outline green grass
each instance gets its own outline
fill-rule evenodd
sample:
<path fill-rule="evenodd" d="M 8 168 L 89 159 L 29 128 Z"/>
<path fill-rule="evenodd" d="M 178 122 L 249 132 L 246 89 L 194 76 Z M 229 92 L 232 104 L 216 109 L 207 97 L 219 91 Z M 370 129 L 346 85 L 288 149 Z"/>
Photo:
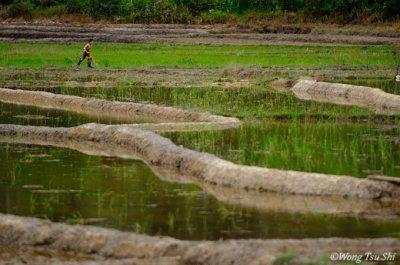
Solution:
<path fill-rule="evenodd" d="M 273 264 L 276 265 L 282 265 L 289 264 L 299 255 L 296 253 L 288 252 L 290 253 L 286 253 L 282 254 L 276 258 Z"/>
<path fill-rule="evenodd" d="M 256 67 L 285 67 L 278 73 L 273 73 L 263 76 L 267 81 L 285 74 L 294 78 L 299 76 L 296 70 L 311 68 L 320 69 L 329 68 L 334 69 L 363 68 L 364 73 L 370 67 L 371 77 L 378 78 L 374 82 L 362 79 L 349 80 L 337 79 L 328 80 L 335 82 L 348 82 L 379 87 L 383 86 L 386 91 L 398 94 L 398 86 L 388 79 L 382 80 L 374 73 L 374 67 L 388 68 L 393 67 L 395 62 L 392 53 L 392 48 L 385 46 L 292 46 L 276 45 L 272 46 L 260 45 L 245 46 L 225 45 L 220 46 L 206 45 L 193 45 L 131 44 L 104 44 L 96 43 L 92 50 L 97 66 L 101 68 L 115 68 L 119 69 L 152 67 L 157 68 L 169 67 L 192 68 L 218 68 L 223 69 L 236 66 L 245 68 Z M 217 114 L 247 118 L 301 118 L 305 116 L 312 116 L 318 118 L 358 117 L 373 116 L 373 112 L 360 108 L 302 101 L 291 95 L 273 91 L 265 84 L 260 81 L 258 86 L 250 88 L 199 88 L 193 89 L 171 88 L 154 88 L 146 89 L 139 87 L 129 87 L 122 84 L 117 89 L 69 89 L 61 88 L 49 90 L 58 93 L 100 97 L 109 99 L 141 101 L 170 105 L 202 111 L 209 111 Z M 1 43 L 0 48 L 0 67 L 15 68 L 74 67 L 77 57 L 81 54 L 82 44 L 25 44 L 21 43 L 13 44 Z M 53 76 L 14 76 L 15 79 L 28 79 L 32 81 L 39 79 L 52 79 L 59 80 L 63 78 L 60 73 Z M 108 76 L 99 76 L 95 71 L 83 77 L 96 80 L 108 79 Z M 120 75 L 114 82 L 123 82 L 131 77 Z M 357 70 L 353 70 L 355 77 L 357 77 Z M 334 78 L 329 75 L 324 79 Z"/>
<path fill-rule="evenodd" d="M 352 67 L 356 66 L 371 67 L 393 67 L 395 63 L 389 46 L 340 46 L 336 47 L 318 46 L 229 46 L 198 45 L 194 46 L 184 45 L 138 44 L 104 44 L 96 43 L 92 50 L 96 66 L 106 68 L 162 67 L 205 68 L 210 68 L 236 66 L 279 67 L 316 67 L 320 68 L 337 66 L 338 67 Z M 19 44 L 3 43 L 0 46 L 0 67 L 11 67 L 20 68 L 29 67 L 33 68 L 52 67 L 73 67 L 81 53 L 83 44 Z"/>
<path fill-rule="evenodd" d="M 395 125 L 386 127 L 367 122 L 357 123 L 296 121 L 280 122 L 261 121 L 259 122 L 246 122 L 239 128 L 221 131 L 165 133 L 163 135 L 170 139 L 178 145 L 182 145 L 190 149 L 210 153 L 239 164 L 300 171 L 363 177 L 373 174 L 381 174 L 391 176 L 400 176 L 400 169 L 397 162 L 400 158 L 399 147 L 396 143 L 399 139 L 400 127 Z"/>

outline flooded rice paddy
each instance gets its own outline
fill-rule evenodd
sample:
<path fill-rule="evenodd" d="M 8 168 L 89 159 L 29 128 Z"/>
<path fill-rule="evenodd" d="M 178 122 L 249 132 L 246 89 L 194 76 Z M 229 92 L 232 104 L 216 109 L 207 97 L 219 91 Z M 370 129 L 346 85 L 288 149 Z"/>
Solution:
<path fill-rule="evenodd" d="M 115 158 L 108 158 L 86 155 L 69 149 L 2 143 L 0 147 L 0 206 L 0 212 L 28 216 L 33 216 L 71 223 L 90 224 L 153 235 L 167 235 L 183 239 L 256 238 L 294 238 L 317 237 L 369 237 L 398 236 L 400 232 L 400 221 L 396 219 L 368 219 L 319 214 L 303 214 L 274 211 L 265 211 L 222 203 L 192 184 L 179 184 L 162 181 L 142 162 Z"/>
<path fill-rule="evenodd" d="M 154 235 L 166 235 L 182 239 L 257 238 L 358 237 L 369 237 L 400 236 L 400 221 L 398 217 L 386 219 L 367 219 L 359 217 L 329 214 L 298 213 L 289 211 L 269 210 L 222 202 L 195 185 L 162 181 L 144 162 L 119 158 L 91 156 L 72 150 L 61 148 L 20 144 L 0 143 L 0 212 L 19 215 L 33 216 L 71 223 L 89 224 Z M 291 96 L 262 89 L 255 89 L 250 92 L 244 89 L 171 89 L 163 88 L 141 89 L 82 89 L 50 89 L 51 92 L 89 96 L 126 101 L 145 102 L 202 110 L 213 109 L 213 113 L 244 117 L 243 127 L 222 131 L 163 133 L 174 142 L 191 149 L 207 152 L 239 164 L 294 170 L 363 177 L 374 175 L 400 176 L 400 124 L 397 117 L 377 118 L 365 122 L 362 118 L 355 121 L 336 119 L 341 116 L 371 117 L 371 113 L 364 109 L 301 101 Z M 110 124 L 122 122 L 101 117 L 92 117 L 59 111 L 0 103 L 0 123 L 58 127 L 70 127 L 90 122 Z M 397 90 L 396 85 L 386 81 L 373 80 L 375 85 L 393 93 Z M 348 83 L 368 85 L 366 80 L 354 80 Z M 290 118 L 280 121 L 280 115 Z M 146 120 L 136 120 L 131 122 L 140 123 Z M 264 119 L 272 116 L 279 119 Z M 303 119 L 304 115 L 313 119 Z"/>

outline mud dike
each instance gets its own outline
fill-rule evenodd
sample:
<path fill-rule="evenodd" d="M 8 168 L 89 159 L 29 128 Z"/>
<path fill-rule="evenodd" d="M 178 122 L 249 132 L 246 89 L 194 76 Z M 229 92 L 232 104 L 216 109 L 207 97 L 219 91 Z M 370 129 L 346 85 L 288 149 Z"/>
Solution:
<path fill-rule="evenodd" d="M 356 178 L 349 176 L 340 176 L 237 165 L 210 154 L 193 151 L 177 145 L 155 132 L 191 130 L 211 130 L 231 128 L 240 126 L 239 119 L 148 104 L 130 103 L 20 90 L 0 89 L 0 101 L 10 103 L 74 112 L 87 115 L 99 115 L 127 120 L 144 117 L 158 123 L 106 125 L 92 123 L 70 128 L 58 128 L 12 125 L 0 125 L 0 141 L 8 142 L 58 146 L 72 148 L 88 154 L 123 157 L 142 160 L 150 166 L 157 175 L 170 181 L 194 182 L 223 201 L 238 203 L 242 205 L 250 205 L 261 198 L 268 204 L 258 203 L 256 207 L 267 209 L 278 209 L 286 211 L 301 212 L 335 213 L 355 215 L 390 216 L 399 216 L 400 186 L 390 182 Z M 42 221 L 35 219 L 0 215 L 0 238 L 3 243 L 14 245 L 48 245 L 51 249 L 74 251 L 84 254 L 90 254 L 92 258 L 111 258 L 121 262 L 125 259 L 142 259 L 173 258 L 169 264 L 252 264 L 270 264 L 282 251 L 282 246 L 292 246 L 286 251 L 297 250 L 307 251 L 321 249 L 321 255 L 329 253 L 334 248 L 343 247 L 347 250 L 352 247 L 356 251 L 364 251 L 366 246 L 365 240 L 333 239 L 299 240 L 235 240 L 223 242 L 189 242 L 166 238 L 144 236 L 91 227 L 70 226 Z M 395 239 L 376 239 L 367 244 L 370 249 L 378 250 L 386 248 L 400 250 L 400 242 Z M 305 89 L 309 84 L 301 81 L 293 87 L 293 91 L 306 91 L 311 95 L 322 86 L 318 83 L 310 83 L 313 89 Z M 390 111 L 397 111 L 396 99 L 390 104 Z M 355 207 L 340 207 L 347 204 Z M 248 195 L 237 197 L 238 193 Z"/>
<path fill-rule="evenodd" d="M 395 95 L 385 92 L 380 89 L 368 87 L 322 82 L 318 82 L 311 80 L 300 80 L 290 89 L 298 98 L 305 100 L 309 100 L 345 105 L 364 107 L 381 114 L 400 114 L 400 95 Z"/>

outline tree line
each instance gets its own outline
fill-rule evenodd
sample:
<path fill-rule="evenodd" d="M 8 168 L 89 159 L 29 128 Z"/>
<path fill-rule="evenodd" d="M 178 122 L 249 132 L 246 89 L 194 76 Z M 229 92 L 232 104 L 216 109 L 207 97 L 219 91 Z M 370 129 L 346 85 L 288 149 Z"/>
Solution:
<path fill-rule="evenodd" d="M 400 18 L 400 0 L 1 0 L 2 16 L 31 18 L 35 16 L 57 16 L 65 14 L 74 14 L 86 16 L 95 19 L 104 19 L 119 20 L 129 22 L 185 23 L 191 22 L 196 18 L 201 18 L 202 22 L 217 23 L 223 23 L 233 17 L 242 16 L 251 13 L 273 13 L 277 14 L 291 12 L 312 19 L 329 19 L 344 22 L 349 22 L 372 17 L 376 20 L 394 20 Z"/>

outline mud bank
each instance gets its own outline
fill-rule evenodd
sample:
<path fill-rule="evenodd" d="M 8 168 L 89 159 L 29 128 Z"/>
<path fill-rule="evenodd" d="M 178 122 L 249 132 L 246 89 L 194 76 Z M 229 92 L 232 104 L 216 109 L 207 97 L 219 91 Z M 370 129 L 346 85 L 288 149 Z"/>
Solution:
<path fill-rule="evenodd" d="M 389 94 L 380 89 L 367 87 L 343 84 L 322 82 L 318 82 L 311 80 L 299 80 L 290 90 L 299 98 L 305 100 L 309 100 L 345 105 L 349 105 L 363 107 L 370 109 L 381 114 L 400 114 L 400 95 Z"/>
<path fill-rule="evenodd" d="M 219 158 L 213 155 L 190 150 L 176 145 L 170 140 L 152 132 L 129 126 L 90 124 L 86 124 L 77 127 L 67 128 L 56 128 L 12 125 L 0 125 L 0 135 L 11 137 L 29 137 L 36 140 L 46 142 L 59 142 L 63 141 L 92 142 L 99 143 L 110 148 L 119 148 L 126 149 L 126 153 L 142 160 L 151 166 L 156 166 L 174 170 L 197 181 L 225 187 L 232 187 L 240 189 L 305 195 L 349 197 L 371 199 L 378 199 L 386 201 L 398 200 L 400 196 L 400 186 L 384 182 L 365 179 L 359 179 L 348 176 L 341 176 L 272 169 L 257 167 L 237 165 Z"/>
<path fill-rule="evenodd" d="M 171 261 L 166 264 L 212 264 L 216 265 L 223 264 L 271 264 L 281 255 L 285 253 L 298 253 L 296 260 L 299 264 L 311 261 L 315 261 L 319 258 L 328 256 L 333 252 L 347 252 L 361 254 L 372 250 L 376 253 L 393 252 L 400 252 L 400 240 L 391 238 L 371 239 L 351 239 L 341 238 L 315 239 L 259 240 L 255 239 L 245 240 L 208 241 L 200 242 L 184 241 L 166 237 L 150 236 L 88 226 L 74 225 L 74 226 L 31 218 L 0 214 L 0 243 L 12 246 L 38 246 L 57 251 L 72 251 L 77 254 L 97 260 L 105 258 L 120 264 L 130 259 L 146 261 L 152 260 Z"/>
<path fill-rule="evenodd" d="M 84 98 L 75 96 L 56 94 L 45 92 L 37 92 L 22 90 L 13 90 L 0 88 L 0 101 L 8 103 L 39 107 L 44 108 L 61 110 L 73 112 L 81 114 L 107 117 L 111 118 L 133 120 L 139 118 L 149 119 L 156 122 L 168 121 L 183 122 L 204 122 L 211 125 L 216 125 L 236 127 L 240 125 L 240 121 L 236 118 L 219 116 L 208 113 L 197 112 L 170 107 L 166 107 L 150 104 L 110 101 L 92 98 Z"/>
<path fill-rule="evenodd" d="M 262 33 L 254 32 L 253 30 L 229 25 L 139 25 L 131 24 L 109 25 L 101 24 L 87 24 L 82 26 L 63 24 L 3 24 L 0 24 L 0 41 L 7 41 L 65 43 L 81 42 L 93 37 L 98 41 L 103 42 L 136 43 L 156 43 L 179 44 L 230 44 L 239 45 L 282 44 L 330 44 L 334 45 L 347 44 L 394 44 L 399 43 L 399 38 L 389 36 L 365 35 L 367 31 L 361 35 L 345 34 L 339 30 L 329 31 L 319 30 L 310 34 L 280 33 L 274 33 L 268 32 Z"/>

